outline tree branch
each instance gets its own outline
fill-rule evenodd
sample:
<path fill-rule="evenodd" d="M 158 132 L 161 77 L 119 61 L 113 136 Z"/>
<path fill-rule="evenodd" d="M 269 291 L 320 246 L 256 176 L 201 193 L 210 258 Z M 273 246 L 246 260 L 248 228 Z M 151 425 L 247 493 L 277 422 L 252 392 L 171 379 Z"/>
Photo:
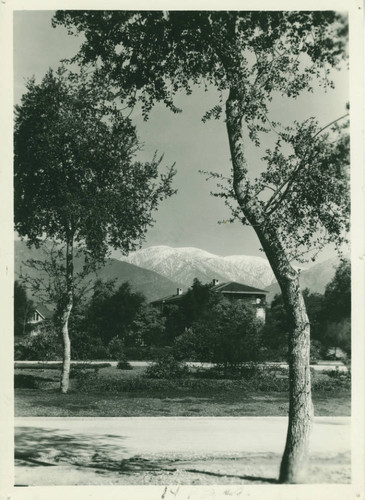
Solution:
<path fill-rule="evenodd" d="M 304 156 L 297 166 L 286 180 L 280 185 L 265 205 L 264 209 L 267 215 L 271 215 L 275 211 L 277 207 L 282 201 L 288 193 L 298 173 L 307 163 L 305 156 Z M 349 116 L 349 112 L 340 117 L 323 127 L 317 132 L 312 136 L 310 140 L 312 141 L 319 135 L 324 131 L 339 121 Z M 282 193 L 278 200 L 275 201 L 275 198 L 279 195 L 281 191 L 286 185 L 286 189 Z M 274 201 L 276 202 L 268 213 L 267 210 L 272 204 L 273 206 Z M 305 154 L 307 154 L 307 150 Z"/>

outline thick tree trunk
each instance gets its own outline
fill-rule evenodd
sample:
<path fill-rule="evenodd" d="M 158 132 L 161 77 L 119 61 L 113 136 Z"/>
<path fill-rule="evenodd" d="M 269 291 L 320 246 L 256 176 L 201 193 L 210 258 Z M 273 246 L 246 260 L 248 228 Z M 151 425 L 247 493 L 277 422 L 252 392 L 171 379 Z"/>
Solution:
<path fill-rule="evenodd" d="M 299 274 L 292 267 L 287 259 L 274 230 L 262 231 L 257 227 L 258 236 L 280 286 L 286 311 L 291 327 L 288 338 L 289 356 L 289 421 L 285 449 L 280 468 L 279 483 L 299 483 L 304 481 L 307 471 L 309 444 L 313 413 L 313 408 L 311 396 L 310 359 L 310 326 L 302 293 L 300 289 Z"/>
<path fill-rule="evenodd" d="M 73 238 L 71 237 L 67 239 L 66 250 L 66 302 L 64 306 L 64 310 L 61 318 L 62 324 L 61 326 L 62 330 L 63 354 L 63 360 L 60 387 L 63 394 L 67 393 L 69 388 L 70 367 L 71 359 L 71 345 L 68 327 L 69 319 L 73 305 Z"/>
<path fill-rule="evenodd" d="M 268 220 L 255 194 L 251 192 L 249 184 L 245 182 L 247 171 L 244 152 L 244 144 L 242 134 L 243 96 L 232 88 L 226 104 L 226 122 L 233 167 L 233 186 L 237 200 L 244 215 L 255 230 L 282 291 L 284 303 L 292 328 L 289 334 L 289 420 L 286 444 L 279 475 L 279 481 L 283 483 L 298 483 L 302 481 L 306 473 L 309 441 L 313 411 L 311 395 L 310 368 L 309 364 L 310 348 L 310 328 L 304 301 L 299 284 L 299 275 L 292 267 L 275 229 Z"/>
<path fill-rule="evenodd" d="M 299 278 L 282 288 L 283 298 L 285 289 L 286 298 L 284 302 L 287 310 L 294 319 L 294 327 L 289 336 L 289 378 L 290 382 L 289 393 L 289 422 L 285 449 L 281 464 L 279 479 L 280 483 L 300 483 L 305 479 L 307 467 L 309 442 L 313 413 L 313 409 L 311 397 L 310 358 L 310 328 L 302 294 L 299 287 Z"/>

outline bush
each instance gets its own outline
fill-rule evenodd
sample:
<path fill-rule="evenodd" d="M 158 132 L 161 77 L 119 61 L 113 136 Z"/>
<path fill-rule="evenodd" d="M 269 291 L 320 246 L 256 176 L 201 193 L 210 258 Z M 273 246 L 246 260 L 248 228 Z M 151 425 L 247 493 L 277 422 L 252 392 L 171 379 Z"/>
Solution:
<path fill-rule="evenodd" d="M 117 369 L 124 370 L 132 370 L 133 368 L 131 364 L 125 358 L 121 360 L 120 360 L 117 365 Z"/>
<path fill-rule="evenodd" d="M 166 354 L 161 357 L 153 364 L 147 367 L 147 369 L 145 373 L 145 377 L 156 379 L 173 379 L 186 377 L 189 373 L 188 367 L 175 359 L 171 354 Z"/>
<path fill-rule="evenodd" d="M 338 370 L 333 370 L 322 373 L 311 370 L 312 389 L 318 391 L 326 391 L 351 390 L 351 372 L 342 372 Z"/>
<path fill-rule="evenodd" d="M 121 360 L 125 358 L 126 357 L 125 350 L 125 346 L 124 341 L 120 338 L 116 336 L 112 338 L 108 345 L 108 355 L 109 359 L 116 360 Z"/>
<path fill-rule="evenodd" d="M 256 318 L 256 313 L 254 309 L 251 305 L 239 300 L 235 301 L 231 301 L 222 297 L 218 297 L 205 312 L 198 321 L 191 326 L 191 330 L 185 333 L 185 341 L 181 347 L 185 347 L 190 350 L 189 344 L 195 344 L 197 350 L 196 353 L 200 360 L 202 356 L 207 356 L 206 360 L 231 366 L 236 366 L 249 361 L 256 361 L 259 357 L 261 342 L 262 322 Z"/>
<path fill-rule="evenodd" d="M 211 351 L 211 343 L 209 343 L 206 334 L 199 335 L 201 330 L 195 331 L 191 328 L 186 328 L 183 333 L 175 338 L 172 351 L 175 358 L 180 361 L 201 361 L 199 362 L 211 361 L 213 355 Z"/>
<path fill-rule="evenodd" d="M 88 333 L 83 331 L 73 330 L 71 334 L 72 359 L 79 360 L 88 360 L 109 359 L 109 352 L 107 348 L 103 344 L 100 338 L 88 335 Z"/>
<path fill-rule="evenodd" d="M 37 335 L 31 336 L 15 344 L 14 349 L 14 360 L 27 360 L 31 361 L 36 360 L 57 360 L 62 358 L 62 346 L 60 338 L 56 331 L 54 324 L 50 321 L 46 321 L 39 326 L 39 332 Z"/>
<path fill-rule="evenodd" d="M 225 380 L 240 383 L 243 390 L 252 391 L 267 391 L 282 392 L 287 391 L 289 387 L 288 376 L 288 371 L 285 369 L 272 368 L 268 366 L 264 368 L 259 367 L 254 362 L 240 367 L 226 367 L 219 365 L 210 369 L 203 369 L 199 370 L 194 374 L 198 378 L 217 380 Z"/>

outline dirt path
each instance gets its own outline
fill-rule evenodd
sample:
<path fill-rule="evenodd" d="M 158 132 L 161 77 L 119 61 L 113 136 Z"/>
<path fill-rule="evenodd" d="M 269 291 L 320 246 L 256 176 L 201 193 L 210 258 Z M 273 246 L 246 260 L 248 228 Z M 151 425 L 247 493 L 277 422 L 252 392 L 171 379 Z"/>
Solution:
<path fill-rule="evenodd" d="M 317 371 L 333 371 L 335 370 L 343 372 L 347 372 L 348 370 L 346 366 L 340 361 L 321 361 L 317 364 L 311 365 L 311 368 Z M 41 363 L 46 365 L 59 364 L 61 361 L 15 361 L 14 366 L 15 368 L 20 365 L 29 365 L 30 367 Z M 190 367 L 201 368 L 211 368 L 216 365 L 212 363 L 202 362 L 186 362 L 186 365 Z M 256 363 L 260 367 L 273 366 L 280 368 L 288 369 L 288 364 L 283 362 L 271 362 L 267 363 Z M 96 366 L 101 364 L 108 363 L 115 368 L 119 362 L 116 361 L 106 360 L 104 361 L 87 361 L 88 364 Z M 149 361 L 130 361 L 130 364 L 134 367 L 145 367 L 153 363 Z M 71 364 L 77 365 L 78 364 L 85 364 L 85 361 L 71 361 Z M 249 366 L 251 363 L 247 363 Z"/>
<path fill-rule="evenodd" d="M 16 484 L 26 485 L 129 484 L 245 484 L 270 483 L 275 482 L 285 441 L 287 419 L 283 417 L 270 417 L 202 418 L 167 417 L 163 418 L 20 418 L 16 419 Z M 350 418 L 316 417 L 312 439 L 309 482 L 333 482 L 346 483 L 350 481 Z"/>

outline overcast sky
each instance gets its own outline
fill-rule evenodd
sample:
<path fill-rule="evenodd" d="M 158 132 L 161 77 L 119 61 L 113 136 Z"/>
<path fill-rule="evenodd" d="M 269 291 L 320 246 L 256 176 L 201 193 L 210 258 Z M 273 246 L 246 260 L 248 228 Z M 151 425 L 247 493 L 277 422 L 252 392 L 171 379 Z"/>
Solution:
<path fill-rule="evenodd" d="M 221 199 L 208 195 L 215 187 L 214 181 L 207 182 L 198 169 L 221 172 L 228 175 L 230 170 L 230 156 L 224 120 L 202 123 L 201 116 L 216 103 L 214 92 L 205 93 L 199 89 L 190 97 L 180 96 L 177 103 L 184 111 L 176 116 L 161 105 L 155 107 L 148 122 L 143 122 L 138 112 L 133 115 L 140 139 L 144 144 L 143 159 L 150 159 L 155 151 L 165 154 L 164 163 L 170 166 L 174 161 L 178 172 L 175 181 L 175 186 L 178 190 L 178 194 L 162 203 L 155 217 L 157 223 L 149 232 L 143 247 L 154 245 L 194 246 L 219 255 L 245 254 L 263 256 L 258 240 L 253 230 L 238 223 L 217 225 L 217 221 L 227 218 L 229 214 Z M 19 102 L 25 88 L 24 81 L 34 74 L 39 82 L 49 67 L 57 68 L 60 59 L 75 55 L 81 39 L 67 35 L 66 30 L 59 27 L 55 29 L 51 27 L 52 11 L 20 11 L 14 13 L 14 93 L 15 103 Z M 307 94 L 294 101 L 276 99 L 272 105 L 271 120 L 289 124 L 294 119 L 301 120 L 315 115 L 322 126 L 343 114 L 348 96 L 348 73 L 344 70 L 335 74 L 336 89 L 326 93 L 320 89 L 313 94 Z M 258 169 L 263 152 L 250 145 L 247 154 L 249 164 Z M 332 253 L 330 249 L 323 252 L 319 260 L 330 257 Z"/>

